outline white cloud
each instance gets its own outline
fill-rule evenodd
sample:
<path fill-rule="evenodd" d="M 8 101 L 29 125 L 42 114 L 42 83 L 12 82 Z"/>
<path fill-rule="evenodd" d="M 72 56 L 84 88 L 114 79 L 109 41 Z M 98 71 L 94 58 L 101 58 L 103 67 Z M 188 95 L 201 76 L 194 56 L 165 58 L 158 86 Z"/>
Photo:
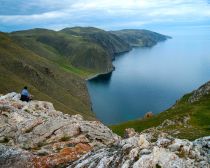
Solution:
<path fill-rule="evenodd" d="M 10 24 L 11 22 L 14 24 L 28 24 L 32 23 L 41 25 L 44 21 L 47 24 L 49 21 L 51 26 L 53 22 L 57 25 L 89 24 L 102 25 L 107 22 L 114 23 L 117 25 L 126 25 L 128 22 L 132 25 L 141 25 L 153 23 L 164 22 L 178 22 L 198 20 L 206 20 L 210 19 L 210 7 L 205 0 L 139 0 L 79 0 L 75 1 L 71 0 L 64 0 L 60 1 L 56 0 L 24 0 L 21 5 L 25 11 L 35 9 L 42 11 L 46 8 L 46 11 L 29 14 L 13 15 L 0 15 L 0 24 Z"/>
<path fill-rule="evenodd" d="M 52 19 L 58 19 L 62 17 L 65 17 L 66 13 L 60 12 L 56 12 L 56 11 L 54 12 L 49 12 L 40 14 L 26 15 L 12 15 L 0 16 L 0 20 L 2 23 L 15 22 L 21 24 L 26 23 L 26 24 L 30 22 L 44 21 Z"/>

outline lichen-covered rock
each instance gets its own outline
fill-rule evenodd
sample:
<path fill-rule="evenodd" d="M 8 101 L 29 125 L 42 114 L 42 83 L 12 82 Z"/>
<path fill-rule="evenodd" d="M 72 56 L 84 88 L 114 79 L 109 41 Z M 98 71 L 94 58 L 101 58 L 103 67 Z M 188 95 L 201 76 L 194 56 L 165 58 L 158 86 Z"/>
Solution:
<path fill-rule="evenodd" d="M 10 162 L 1 162 L 0 167 L 4 165 L 7 167 L 11 166 L 24 167 L 20 165 L 23 158 L 22 157 L 25 149 L 30 155 L 30 159 L 34 162 L 32 164 L 36 167 L 51 167 L 69 164 L 71 162 L 77 159 L 86 153 L 93 149 L 102 147 L 114 143 L 121 138 L 115 134 L 107 127 L 98 121 L 85 121 L 82 116 L 78 115 L 71 116 L 55 110 L 52 104 L 48 102 L 39 101 L 23 102 L 19 100 L 20 95 L 16 93 L 10 93 L 6 95 L 0 96 L 0 143 L 9 148 L 8 151 L 12 151 L 9 147 L 17 147 L 12 150 L 21 153 L 21 155 L 15 155 L 16 160 L 20 160 L 21 161 Z M 9 153 L 5 150 L 1 150 L 0 153 Z"/>
<path fill-rule="evenodd" d="M 47 167 L 51 167 L 62 166 L 72 162 L 76 160 L 86 153 L 91 150 L 91 149 L 90 145 L 86 144 L 78 143 L 80 144 L 77 144 L 73 147 L 66 147 L 60 150 L 59 153 L 55 153 L 50 155 L 45 156 L 41 156 L 33 158 L 33 163 L 34 167 L 38 168 Z"/>

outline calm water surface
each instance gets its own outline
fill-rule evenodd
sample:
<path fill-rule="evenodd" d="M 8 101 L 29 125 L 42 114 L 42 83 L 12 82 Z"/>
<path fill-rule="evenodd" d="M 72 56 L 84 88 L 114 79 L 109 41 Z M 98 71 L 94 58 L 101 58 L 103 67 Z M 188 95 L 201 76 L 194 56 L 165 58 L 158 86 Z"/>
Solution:
<path fill-rule="evenodd" d="M 151 111 L 154 113 L 158 113 L 170 107 L 178 99 L 184 94 L 193 90 L 210 79 L 210 29 L 200 30 L 189 32 L 188 31 L 175 34 L 171 33 L 172 39 L 162 42 L 151 48 L 135 48 L 129 52 L 118 56 L 113 63 L 116 69 L 111 75 L 97 78 L 88 82 L 89 93 L 91 97 L 93 110 L 96 114 L 97 118 L 106 124 L 115 124 L 142 117 L 146 112 Z"/>

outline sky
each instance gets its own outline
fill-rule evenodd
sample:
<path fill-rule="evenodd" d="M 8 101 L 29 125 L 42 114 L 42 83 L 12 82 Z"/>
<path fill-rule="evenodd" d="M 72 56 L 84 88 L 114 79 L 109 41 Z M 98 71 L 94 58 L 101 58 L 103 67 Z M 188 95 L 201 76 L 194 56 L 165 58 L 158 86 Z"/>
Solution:
<path fill-rule="evenodd" d="M 167 28 L 195 26 L 210 26 L 210 0 L 0 0 L 0 31 L 8 32 L 12 31 L 35 28 L 45 28 L 59 30 L 66 27 L 81 26 L 91 26 L 101 28 L 107 30 L 111 30 L 131 28 L 143 28 L 155 30 Z"/>

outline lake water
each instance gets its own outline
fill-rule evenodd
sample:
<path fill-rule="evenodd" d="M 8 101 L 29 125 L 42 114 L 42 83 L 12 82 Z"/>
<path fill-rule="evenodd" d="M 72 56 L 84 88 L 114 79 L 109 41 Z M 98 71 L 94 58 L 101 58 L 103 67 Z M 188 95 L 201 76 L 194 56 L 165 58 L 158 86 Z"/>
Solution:
<path fill-rule="evenodd" d="M 158 113 L 165 110 L 175 103 L 175 101 L 185 94 L 195 89 L 209 80 L 210 80 L 210 29 L 201 28 L 203 29 L 186 31 L 188 30 L 172 32 L 169 34 L 174 38 L 160 43 L 151 48 L 135 48 L 130 52 L 117 56 L 116 60 L 113 63 L 116 69 L 113 73 L 107 76 L 97 78 L 88 82 L 89 93 L 91 98 L 93 111 L 96 113 L 97 118 L 106 124 L 115 124 L 143 117 L 145 113 L 151 111 L 154 113 Z"/>

